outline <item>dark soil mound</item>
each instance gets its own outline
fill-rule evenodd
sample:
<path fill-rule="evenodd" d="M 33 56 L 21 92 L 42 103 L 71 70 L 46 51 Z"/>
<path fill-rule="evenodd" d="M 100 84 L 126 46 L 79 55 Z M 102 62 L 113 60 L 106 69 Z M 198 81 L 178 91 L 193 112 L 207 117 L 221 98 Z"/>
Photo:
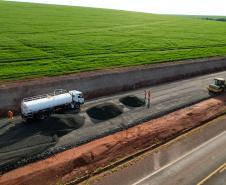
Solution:
<path fill-rule="evenodd" d="M 145 104 L 144 100 L 141 99 L 135 96 L 129 95 L 131 96 L 126 96 L 119 99 L 120 102 L 127 106 L 132 107 L 140 107 L 145 105 Z"/>
<path fill-rule="evenodd" d="M 54 116 L 60 118 L 59 120 L 65 125 L 71 128 L 76 129 L 81 127 L 81 125 L 82 127 L 85 121 L 85 118 L 81 116 L 77 115 L 69 114 L 64 114 L 66 115 L 62 115 L 58 116 L 60 115 Z"/>
<path fill-rule="evenodd" d="M 122 109 L 114 104 L 110 103 L 102 103 L 104 104 L 100 104 L 87 110 L 87 114 L 92 118 L 99 120 L 107 120 L 118 116 L 119 115 L 123 112 Z"/>
<path fill-rule="evenodd" d="M 56 114 L 44 120 L 35 120 L 31 123 L 26 125 L 26 128 L 30 127 L 30 130 L 37 130 L 41 132 L 48 133 L 55 133 L 60 130 L 70 130 L 77 129 L 83 126 L 84 122 L 84 118 L 78 115 L 68 114 L 62 115 L 58 115 Z"/>

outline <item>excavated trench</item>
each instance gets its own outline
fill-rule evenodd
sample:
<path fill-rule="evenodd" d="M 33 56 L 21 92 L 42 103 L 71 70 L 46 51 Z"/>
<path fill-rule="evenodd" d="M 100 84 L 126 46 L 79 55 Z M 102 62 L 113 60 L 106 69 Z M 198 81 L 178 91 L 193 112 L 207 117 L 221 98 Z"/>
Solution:
<path fill-rule="evenodd" d="M 86 111 L 89 116 L 94 119 L 103 121 L 106 120 L 116 117 L 123 113 L 123 109 L 118 106 L 112 103 L 103 103 L 101 104 L 100 104 L 96 106 L 90 108 Z"/>
<path fill-rule="evenodd" d="M 145 101 L 143 99 L 136 97 L 138 96 L 128 95 L 130 96 L 126 96 L 119 99 L 120 102 L 127 106 L 132 107 L 140 107 L 145 105 Z"/>

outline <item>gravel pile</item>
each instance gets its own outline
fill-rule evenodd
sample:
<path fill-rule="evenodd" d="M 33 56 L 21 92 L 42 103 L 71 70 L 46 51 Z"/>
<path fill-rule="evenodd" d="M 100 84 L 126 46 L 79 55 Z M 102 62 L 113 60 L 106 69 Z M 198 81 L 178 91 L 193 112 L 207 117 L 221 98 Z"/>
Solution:
<path fill-rule="evenodd" d="M 114 104 L 110 103 L 103 103 L 88 109 L 87 112 L 88 115 L 92 118 L 99 120 L 106 120 L 119 116 L 123 112 L 121 108 Z"/>

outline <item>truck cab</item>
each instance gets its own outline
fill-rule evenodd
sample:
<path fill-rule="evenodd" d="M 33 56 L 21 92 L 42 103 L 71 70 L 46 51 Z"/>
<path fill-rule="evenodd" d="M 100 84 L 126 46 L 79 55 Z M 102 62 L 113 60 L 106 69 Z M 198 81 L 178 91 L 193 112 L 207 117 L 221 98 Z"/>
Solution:
<path fill-rule="evenodd" d="M 84 104 L 84 100 L 83 93 L 79 91 L 75 90 L 71 90 L 73 91 L 69 91 L 69 94 L 71 94 L 73 102 L 75 102 L 77 104 Z"/>

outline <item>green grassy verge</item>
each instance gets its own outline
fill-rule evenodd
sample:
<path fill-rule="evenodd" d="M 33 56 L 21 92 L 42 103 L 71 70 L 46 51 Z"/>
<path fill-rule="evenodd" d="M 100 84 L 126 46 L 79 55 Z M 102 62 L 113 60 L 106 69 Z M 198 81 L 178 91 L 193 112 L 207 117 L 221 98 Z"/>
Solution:
<path fill-rule="evenodd" d="M 4 81 L 39 77 L 44 76 L 51 76 L 98 69 L 147 64 L 185 59 L 215 56 L 226 56 L 226 23 L 218 21 L 206 20 L 189 17 L 159 15 L 121 11 L 99 9 L 75 7 L 8 2 L 0 1 L 0 81 Z"/>

